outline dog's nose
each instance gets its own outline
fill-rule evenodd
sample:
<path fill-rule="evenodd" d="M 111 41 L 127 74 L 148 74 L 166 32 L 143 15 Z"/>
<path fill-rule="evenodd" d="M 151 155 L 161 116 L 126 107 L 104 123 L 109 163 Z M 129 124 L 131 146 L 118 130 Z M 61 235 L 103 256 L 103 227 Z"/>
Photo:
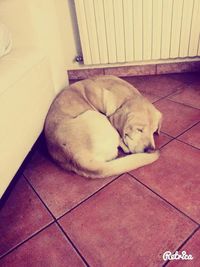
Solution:
<path fill-rule="evenodd" d="M 148 145 L 148 146 L 144 148 L 144 152 L 147 153 L 151 153 L 155 151 L 155 149 L 152 145 Z"/>

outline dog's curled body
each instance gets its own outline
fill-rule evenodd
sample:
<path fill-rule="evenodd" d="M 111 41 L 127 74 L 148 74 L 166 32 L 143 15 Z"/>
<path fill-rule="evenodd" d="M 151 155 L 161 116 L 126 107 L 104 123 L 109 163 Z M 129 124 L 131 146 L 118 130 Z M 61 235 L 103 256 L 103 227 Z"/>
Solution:
<path fill-rule="evenodd" d="M 141 153 L 131 154 L 121 158 L 116 158 L 118 154 L 118 148 L 120 145 L 125 152 L 143 152 L 145 146 L 149 146 L 149 139 L 147 144 L 143 141 L 144 146 L 141 150 L 136 147 L 131 150 L 130 142 L 131 138 L 127 139 L 127 133 L 132 116 L 137 120 L 137 116 L 138 105 L 143 105 L 145 102 L 145 110 L 143 106 L 140 111 L 145 113 L 147 117 L 147 121 L 151 120 L 150 112 L 158 112 L 156 120 L 160 120 L 160 114 L 133 86 L 117 77 L 111 76 L 100 76 L 94 78 L 81 81 L 71 85 L 59 94 L 52 104 L 46 118 L 45 125 L 45 135 L 49 152 L 53 159 L 61 166 L 65 169 L 70 170 L 87 177 L 96 178 L 101 178 L 120 174 L 153 162 L 158 158 L 158 152 L 150 153 Z M 155 131 L 157 126 L 152 127 L 151 131 Z"/>

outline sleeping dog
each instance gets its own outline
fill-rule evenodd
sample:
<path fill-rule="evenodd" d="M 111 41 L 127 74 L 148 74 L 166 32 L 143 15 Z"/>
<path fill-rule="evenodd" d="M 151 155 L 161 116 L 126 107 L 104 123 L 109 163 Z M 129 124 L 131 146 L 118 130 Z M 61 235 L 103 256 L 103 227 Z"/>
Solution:
<path fill-rule="evenodd" d="M 154 132 L 159 132 L 161 127 L 162 115 L 147 99 L 143 97 L 137 89 L 127 82 L 114 76 L 98 76 L 93 78 L 88 79 L 77 82 L 62 91 L 53 102 L 47 115 L 44 127 L 48 150 L 51 156 L 59 165 L 65 169 L 73 171 L 80 175 L 92 178 L 102 178 L 114 175 L 118 175 L 151 163 L 158 159 L 159 155 L 158 151 L 155 151 L 155 145 L 153 136 Z M 118 159 L 118 147 L 121 147 L 124 152 L 129 154 Z"/>

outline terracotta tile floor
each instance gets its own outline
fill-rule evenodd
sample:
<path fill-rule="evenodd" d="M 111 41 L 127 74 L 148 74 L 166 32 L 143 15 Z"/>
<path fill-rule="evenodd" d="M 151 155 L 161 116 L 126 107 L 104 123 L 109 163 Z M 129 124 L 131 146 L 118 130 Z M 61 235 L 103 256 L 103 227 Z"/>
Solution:
<path fill-rule="evenodd" d="M 157 146 L 161 152 L 159 160 L 153 164 L 120 176 L 94 180 L 86 179 L 62 170 L 51 161 L 46 150 L 43 137 L 37 142 L 3 199 L 0 214 L 0 266 L 5 267 L 17 266 L 74 267 L 85 266 L 100 267 L 120 267 L 183 266 L 200 267 L 200 138 L 200 80 L 198 74 L 174 74 L 140 77 L 129 77 L 125 79 L 133 84 L 163 112 L 164 119 L 161 135 L 155 137 Z M 177 252 L 185 251 L 193 256 L 193 260 L 187 261 L 180 260 L 168 261 L 163 261 L 163 253 L 166 251 Z"/>

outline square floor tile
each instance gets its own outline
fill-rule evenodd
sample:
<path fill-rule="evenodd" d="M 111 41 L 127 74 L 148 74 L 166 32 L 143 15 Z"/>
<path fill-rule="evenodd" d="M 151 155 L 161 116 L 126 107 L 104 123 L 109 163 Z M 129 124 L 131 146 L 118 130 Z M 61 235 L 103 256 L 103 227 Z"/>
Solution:
<path fill-rule="evenodd" d="M 180 136 L 179 135 L 178 139 L 183 141 L 199 149 L 200 149 L 200 123 L 198 123 L 198 124 L 194 126 L 190 129 Z"/>
<path fill-rule="evenodd" d="M 173 140 L 168 144 L 161 149 L 161 153 L 160 157 L 157 161 L 150 165 L 138 169 L 131 172 L 135 177 L 148 186 L 156 192 L 189 216 L 200 223 L 200 178 L 200 154 L 199 150 L 181 142 L 176 140 Z"/>
<path fill-rule="evenodd" d="M 26 239 L 34 233 L 42 228 L 52 221 L 54 220 L 50 215 L 37 196 L 31 188 L 23 177 L 20 177 L 18 181 L 12 191 L 7 200 L 0 211 L 0 255 L 4 254 L 12 248 Z"/>
<path fill-rule="evenodd" d="M 133 80 L 129 77 L 125 78 L 125 80 L 129 82 L 135 86 L 140 92 L 152 102 L 154 102 L 159 99 L 175 92 L 179 88 L 185 84 L 180 80 L 182 79 L 178 79 L 177 75 L 160 75 L 146 76 L 140 77 L 136 80 L 133 76 Z"/>
<path fill-rule="evenodd" d="M 186 84 L 199 83 L 200 81 L 200 77 L 198 72 L 188 72 L 186 73 L 172 74 L 174 79 L 179 81 L 183 84 L 188 85 Z"/>
<path fill-rule="evenodd" d="M 131 84 L 136 88 L 137 88 L 138 91 L 152 103 L 159 99 L 160 99 L 160 97 L 156 95 L 149 90 L 145 90 L 147 91 L 141 89 L 141 85 L 143 81 L 141 77 L 134 76 L 132 77 L 123 77 L 123 79 Z M 145 76 L 148 77 L 150 76 Z"/>
<path fill-rule="evenodd" d="M 86 266 L 68 241 L 64 235 L 60 230 L 57 225 L 52 225 L 47 228 L 29 240 L 9 254 L 0 260 L 0 266 L 11 267 L 17 266 L 20 267 L 31 267 L 35 266 L 40 267 L 64 267 L 69 266 L 80 267 Z"/>
<path fill-rule="evenodd" d="M 179 253 L 180 255 L 182 251 L 184 251 L 188 254 L 186 255 L 192 255 L 193 259 L 191 260 L 175 260 L 170 262 L 167 266 L 172 267 L 195 267 L 200 266 L 200 230 L 198 230 L 187 242 L 179 251 Z"/>
<path fill-rule="evenodd" d="M 200 110 L 178 103 L 172 101 L 167 99 L 163 99 L 155 103 L 155 107 L 162 112 L 163 116 L 163 121 L 162 125 L 161 130 L 171 136 L 175 137 L 182 133 L 198 122 L 200 119 Z"/>
<path fill-rule="evenodd" d="M 55 215 L 53 216 L 59 217 L 65 213 L 98 190 L 112 180 L 114 177 L 103 179 L 91 179 L 82 177 L 75 174 L 62 169 L 55 164 L 49 157 L 47 154 L 36 152 L 34 156 L 33 156 L 24 172 L 24 174 L 31 183 L 40 196 L 51 211 Z"/>
<path fill-rule="evenodd" d="M 150 267 L 161 266 L 163 252 L 167 250 L 173 250 L 196 228 L 196 224 L 169 205 L 136 181 L 127 174 L 119 178 L 96 194 L 80 206 L 64 216 L 59 221 L 65 231 L 91 266 L 113 266 L 117 267 L 126 266 L 146 266 Z"/>
<path fill-rule="evenodd" d="M 174 100 L 174 101 L 188 105 L 192 107 L 200 109 L 200 83 L 196 83 L 198 84 L 194 84 L 188 85 L 180 89 L 174 94 L 170 96 L 169 95 L 169 99 Z"/>
<path fill-rule="evenodd" d="M 162 132 L 160 132 L 159 136 L 158 134 L 154 134 L 154 138 L 156 149 L 160 149 L 161 147 L 165 145 L 173 139 L 173 138 Z"/>

